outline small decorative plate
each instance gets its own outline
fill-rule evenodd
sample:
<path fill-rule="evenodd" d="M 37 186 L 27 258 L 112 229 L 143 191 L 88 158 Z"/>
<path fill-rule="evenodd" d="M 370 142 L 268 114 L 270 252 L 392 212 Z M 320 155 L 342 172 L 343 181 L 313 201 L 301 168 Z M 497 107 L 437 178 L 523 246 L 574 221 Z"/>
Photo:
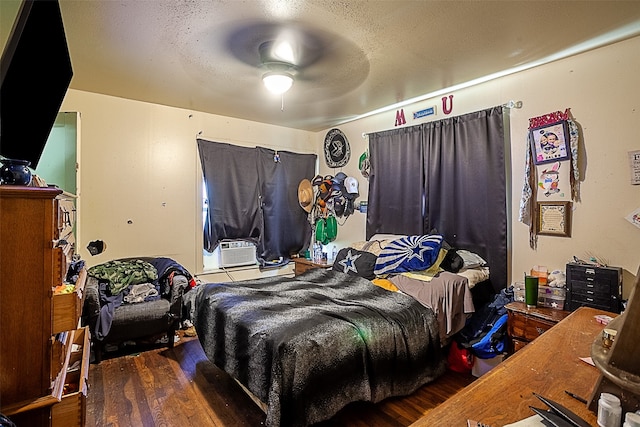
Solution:
<path fill-rule="evenodd" d="M 346 165 L 350 158 L 350 147 L 347 139 L 345 135 L 341 130 L 334 128 L 329 131 L 326 136 L 324 142 L 324 148 L 325 160 L 328 166 L 332 168 L 342 167 Z"/>

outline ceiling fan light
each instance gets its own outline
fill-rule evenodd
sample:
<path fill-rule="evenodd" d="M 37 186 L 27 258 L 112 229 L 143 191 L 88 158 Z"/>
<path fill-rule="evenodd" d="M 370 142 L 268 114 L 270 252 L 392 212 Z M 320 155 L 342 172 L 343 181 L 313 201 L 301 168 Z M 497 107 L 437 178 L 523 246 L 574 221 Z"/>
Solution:
<path fill-rule="evenodd" d="M 291 87 L 293 83 L 293 78 L 290 74 L 283 72 L 268 72 L 263 75 L 263 82 L 266 88 L 271 92 L 275 94 L 282 94 L 288 91 Z"/>

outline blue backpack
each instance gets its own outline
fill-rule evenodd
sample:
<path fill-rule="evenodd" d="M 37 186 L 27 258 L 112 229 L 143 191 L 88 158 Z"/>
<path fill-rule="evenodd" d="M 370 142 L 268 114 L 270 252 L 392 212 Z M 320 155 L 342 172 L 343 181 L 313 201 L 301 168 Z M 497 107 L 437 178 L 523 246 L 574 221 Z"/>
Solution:
<path fill-rule="evenodd" d="M 485 359 L 492 358 L 502 353 L 506 350 L 507 340 L 507 321 L 508 317 L 505 305 L 513 300 L 513 292 L 509 289 L 504 289 L 498 294 L 496 294 L 493 300 L 474 313 L 465 326 L 456 336 L 455 338 L 461 348 L 469 349 L 475 356 Z"/>
<path fill-rule="evenodd" d="M 478 341 L 472 344 L 470 348 L 474 355 L 483 359 L 492 358 L 504 352 L 506 348 L 507 336 L 506 332 L 508 315 L 504 314 L 498 319 L 487 333 Z"/>

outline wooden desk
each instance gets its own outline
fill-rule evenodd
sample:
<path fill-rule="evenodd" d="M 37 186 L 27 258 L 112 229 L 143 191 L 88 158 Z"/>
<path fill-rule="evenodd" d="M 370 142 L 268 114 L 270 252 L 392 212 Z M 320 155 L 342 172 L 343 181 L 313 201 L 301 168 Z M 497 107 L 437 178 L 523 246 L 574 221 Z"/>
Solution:
<path fill-rule="evenodd" d="M 531 393 L 535 392 L 558 402 L 577 414 L 592 425 L 596 425 L 597 415 L 589 410 L 586 404 L 580 402 L 567 395 L 564 391 L 568 390 L 587 400 L 600 374 L 598 369 L 581 361 L 578 357 L 589 357 L 592 344 L 604 327 L 594 319 L 595 314 L 615 315 L 603 311 L 583 306 L 483 376 L 415 422 L 411 427 L 453 426 L 466 426 L 467 419 L 473 419 L 495 427 L 500 427 L 535 415 L 528 406 L 535 406 L 544 409 L 548 408 Z"/>

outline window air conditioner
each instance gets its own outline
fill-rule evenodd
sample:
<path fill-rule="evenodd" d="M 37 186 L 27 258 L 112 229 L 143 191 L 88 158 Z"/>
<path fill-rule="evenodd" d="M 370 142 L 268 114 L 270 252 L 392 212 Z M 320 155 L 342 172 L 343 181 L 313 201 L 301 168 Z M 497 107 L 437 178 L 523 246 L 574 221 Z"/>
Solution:
<path fill-rule="evenodd" d="M 221 241 L 219 247 L 219 252 L 220 256 L 219 263 L 219 267 L 232 267 L 256 264 L 256 245 L 250 242 L 243 240 L 229 240 L 225 241 Z"/>

